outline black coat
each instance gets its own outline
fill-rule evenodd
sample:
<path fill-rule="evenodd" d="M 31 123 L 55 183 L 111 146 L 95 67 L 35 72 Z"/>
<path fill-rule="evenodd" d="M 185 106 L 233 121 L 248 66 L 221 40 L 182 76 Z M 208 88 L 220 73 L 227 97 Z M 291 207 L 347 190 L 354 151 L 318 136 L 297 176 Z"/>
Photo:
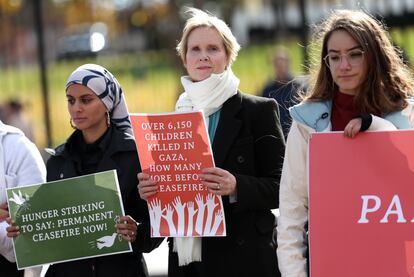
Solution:
<path fill-rule="evenodd" d="M 98 164 L 97 172 L 116 169 L 124 207 L 125 213 L 133 218 L 140 223 L 137 233 L 137 239 L 132 245 L 134 251 L 131 253 L 113 255 L 56 264 L 52 265 L 45 276 L 71 277 L 76 276 L 95 276 L 99 277 L 110 276 L 123 276 L 127 277 L 148 276 L 145 263 L 141 252 L 148 252 L 159 245 L 160 240 L 150 239 L 150 233 L 148 211 L 146 202 L 140 199 L 137 189 L 137 173 L 141 171 L 135 144 L 132 136 L 122 132 L 115 128 L 110 128 L 110 140 L 101 160 Z M 77 141 L 75 137 L 81 135 L 79 131 L 75 131 L 66 143 L 56 148 L 55 153 L 47 162 L 47 181 L 51 181 L 69 178 L 77 176 L 76 164 L 80 161 L 75 149 L 79 149 L 73 144 Z"/>
<path fill-rule="evenodd" d="M 285 142 L 280 125 L 277 106 L 275 100 L 238 93 L 223 104 L 217 128 L 212 147 L 216 166 L 227 170 L 235 176 L 237 181 L 237 203 L 230 203 L 228 196 L 223 197 L 227 236 L 211 238 L 207 237 L 202 239 L 202 263 L 193 263 L 186 267 L 178 267 L 177 255 L 170 250 L 169 269 L 169 276 L 194 276 L 237 277 L 246 276 L 274 277 L 280 275 L 277 265 L 276 244 L 273 238 L 275 218 L 270 209 L 278 208 L 279 194 L 279 184 L 283 160 Z"/>
<path fill-rule="evenodd" d="M 299 95 L 299 91 L 306 89 L 305 85 L 300 83 L 292 77 L 290 77 L 285 81 L 281 81 L 273 80 L 269 82 L 263 90 L 262 95 L 264 97 L 274 98 L 277 101 L 279 109 L 281 126 L 284 133 L 285 139 L 286 139 L 289 132 L 292 121 L 292 119 L 289 112 L 289 108 L 293 106 L 298 103 Z"/>

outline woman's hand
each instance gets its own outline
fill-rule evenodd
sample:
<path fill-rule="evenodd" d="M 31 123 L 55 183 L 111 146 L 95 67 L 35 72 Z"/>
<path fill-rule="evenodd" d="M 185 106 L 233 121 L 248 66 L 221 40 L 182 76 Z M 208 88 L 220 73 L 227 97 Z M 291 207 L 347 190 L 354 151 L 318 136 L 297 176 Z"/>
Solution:
<path fill-rule="evenodd" d="M 20 235 L 20 229 L 19 227 L 14 225 L 15 223 L 9 216 L 8 208 L 7 203 L 0 205 L 0 222 L 3 222 L 4 220 L 10 225 L 6 228 L 7 234 L 7 236 L 12 238 L 17 236 Z"/>
<path fill-rule="evenodd" d="M 362 119 L 360 118 L 355 118 L 351 120 L 350 120 L 348 124 L 346 126 L 344 130 L 344 136 L 351 138 L 355 137 L 360 131 L 361 129 L 362 123 Z"/>
<path fill-rule="evenodd" d="M 157 193 L 158 189 L 157 183 L 151 179 L 149 175 L 145 173 L 138 173 L 137 177 L 138 177 L 139 184 L 138 182 L 138 188 L 139 194 L 141 198 L 142 199 L 147 201 L 149 197 L 154 195 Z"/>
<path fill-rule="evenodd" d="M 9 217 L 9 214 L 8 207 L 7 203 L 2 203 L 4 204 L 0 204 L 0 222 L 1 222 L 5 220 Z"/>
<path fill-rule="evenodd" d="M 15 226 L 14 224 L 16 223 L 10 218 L 7 218 L 6 221 L 9 225 L 6 229 L 7 233 L 7 237 L 13 238 L 14 237 L 18 237 L 16 236 L 20 235 L 20 230 L 19 226 Z"/>
<path fill-rule="evenodd" d="M 209 192 L 219 195 L 231 195 L 235 194 L 237 189 L 237 185 L 236 178 L 229 172 L 223 169 L 216 167 L 212 167 L 210 168 L 206 168 L 202 170 L 202 174 L 199 175 L 201 179 L 203 184 L 208 188 Z"/>
<path fill-rule="evenodd" d="M 137 223 L 131 216 L 127 215 L 126 216 L 122 216 L 119 218 L 119 222 L 115 226 L 117 229 L 117 233 L 122 235 L 122 239 L 127 240 L 125 241 L 133 242 L 136 240 L 137 230 Z"/>

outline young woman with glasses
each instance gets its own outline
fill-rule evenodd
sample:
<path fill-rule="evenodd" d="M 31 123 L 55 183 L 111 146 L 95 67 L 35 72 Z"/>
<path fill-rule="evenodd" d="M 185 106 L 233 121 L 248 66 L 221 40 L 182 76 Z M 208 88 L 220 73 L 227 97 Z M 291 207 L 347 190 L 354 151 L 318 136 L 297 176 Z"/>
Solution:
<path fill-rule="evenodd" d="M 307 276 L 307 242 L 306 238 L 308 215 L 308 157 L 307 150 L 311 132 L 343 131 L 345 136 L 354 138 L 360 131 L 390 130 L 410 128 L 408 120 L 401 112 L 408 105 L 406 98 L 413 92 L 414 82 L 408 68 L 403 63 L 400 53 L 392 44 L 382 24 L 367 14 L 360 11 L 339 10 L 333 12 L 319 27 L 315 38 L 322 48 L 318 64 L 314 66 L 308 95 L 304 97 L 303 101 L 289 110 L 293 120 L 287 143 L 281 181 L 280 196 L 280 217 L 278 221 L 278 247 L 277 251 L 280 270 L 283 276 Z"/>

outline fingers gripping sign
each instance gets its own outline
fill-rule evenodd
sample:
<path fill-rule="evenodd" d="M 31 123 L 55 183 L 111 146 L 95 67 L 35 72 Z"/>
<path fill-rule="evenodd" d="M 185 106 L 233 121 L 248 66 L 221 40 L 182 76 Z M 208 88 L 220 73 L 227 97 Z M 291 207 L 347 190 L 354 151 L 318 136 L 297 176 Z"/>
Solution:
<path fill-rule="evenodd" d="M 346 126 L 344 130 L 344 136 L 351 138 L 355 137 L 361 130 L 362 123 L 362 119 L 360 118 L 355 118 L 351 120 L 350 121 Z"/>
<path fill-rule="evenodd" d="M 0 205 L 0 222 L 4 221 L 5 220 L 9 217 L 9 214 L 8 207 L 7 203 L 4 203 Z"/>
<path fill-rule="evenodd" d="M 140 174 L 139 172 L 137 176 L 138 180 L 138 190 L 140 198 L 144 200 L 148 200 L 148 198 L 156 194 L 158 190 L 157 182 L 151 179 L 149 175 L 141 172 Z"/>
<path fill-rule="evenodd" d="M 200 178 L 202 182 L 208 189 L 212 193 L 218 195 L 230 195 L 235 194 L 237 189 L 237 185 L 236 178 L 231 173 L 226 170 L 216 167 L 209 167 L 211 168 L 206 168 L 202 170 L 202 174 L 200 174 Z"/>
<path fill-rule="evenodd" d="M 117 229 L 117 233 L 121 235 L 123 239 L 130 242 L 134 242 L 136 240 L 137 230 L 137 223 L 131 216 L 127 215 L 126 216 L 122 216 L 119 218 L 119 222 L 115 226 Z"/>

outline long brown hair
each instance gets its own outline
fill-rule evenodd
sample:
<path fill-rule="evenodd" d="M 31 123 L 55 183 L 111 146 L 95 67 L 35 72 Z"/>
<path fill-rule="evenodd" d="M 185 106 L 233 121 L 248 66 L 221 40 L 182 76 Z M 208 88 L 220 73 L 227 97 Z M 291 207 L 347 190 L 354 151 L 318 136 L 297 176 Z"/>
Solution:
<path fill-rule="evenodd" d="M 338 88 L 334 82 L 329 69 L 322 59 L 327 55 L 327 43 L 332 33 L 338 30 L 344 30 L 349 33 L 352 37 L 360 46 L 364 53 L 365 62 L 368 64 L 367 75 L 354 99 L 355 108 L 362 113 L 370 113 L 378 115 L 401 110 L 407 106 L 406 98 L 414 93 L 414 80 L 409 68 L 403 62 L 401 55 L 401 51 L 392 45 L 391 40 L 384 26 L 377 20 L 363 11 L 340 10 L 336 10 L 320 25 L 315 35 L 315 41 L 321 43 L 322 48 L 321 53 L 316 66 L 316 70 L 311 71 L 311 77 L 310 92 L 308 96 L 304 96 L 306 101 L 318 101 L 332 99 Z"/>

